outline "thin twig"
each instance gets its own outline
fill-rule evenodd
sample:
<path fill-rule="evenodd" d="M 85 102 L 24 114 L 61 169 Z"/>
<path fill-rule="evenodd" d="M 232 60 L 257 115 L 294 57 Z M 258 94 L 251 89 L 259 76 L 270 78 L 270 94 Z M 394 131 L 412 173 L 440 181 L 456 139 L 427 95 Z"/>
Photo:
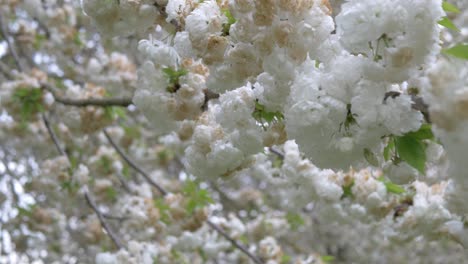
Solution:
<path fill-rule="evenodd" d="M 108 224 L 105 220 L 103 215 L 102 214 L 99 210 L 94 200 L 88 191 L 89 190 L 85 190 L 84 196 L 89 206 L 93 209 L 97 216 L 102 226 L 106 231 L 109 236 L 113 242 L 117 247 L 119 249 L 123 247 L 122 243 L 112 230 Z"/>
<path fill-rule="evenodd" d="M 128 219 L 128 217 L 122 216 L 117 216 L 106 213 L 102 213 L 102 216 L 108 219 L 122 221 Z"/>
<path fill-rule="evenodd" d="M 43 112 L 42 117 L 43 121 L 51 138 L 53 141 L 56 148 L 60 154 L 60 155 L 68 157 L 66 153 L 59 143 L 56 135 L 51 127 L 48 119 L 44 113 Z"/>
<path fill-rule="evenodd" d="M 5 40 L 7 44 L 9 50 L 14 59 L 16 66 L 17 67 L 19 71 L 23 72 L 24 70 L 23 66 L 21 64 L 17 53 L 13 45 L 10 40 L 8 35 L 7 30 L 4 23 L 3 22 L 3 16 L 1 12 L 0 13 L 0 32 L 2 36 Z"/>
<path fill-rule="evenodd" d="M 281 159 L 283 160 L 285 158 L 285 154 L 273 147 L 271 147 L 270 146 L 269 151 L 272 153 L 276 155 Z"/>
<path fill-rule="evenodd" d="M 5 77 L 6 79 L 11 80 L 13 79 L 13 75 L 10 70 L 8 66 L 4 63 L 0 61 L 0 70 Z"/>
<path fill-rule="evenodd" d="M 98 98 L 76 99 L 66 98 L 58 96 L 55 88 L 54 88 L 48 84 L 42 84 L 42 87 L 52 93 L 54 100 L 65 105 L 69 105 L 78 107 L 95 106 L 104 106 L 102 107 L 111 106 L 119 106 L 126 107 L 132 104 L 132 97 L 112 98 Z"/>
<path fill-rule="evenodd" d="M 131 194 L 132 192 L 132 191 L 127 182 L 120 173 L 116 173 L 116 176 L 120 182 L 122 186 L 122 187 L 126 192 Z"/>
<path fill-rule="evenodd" d="M 263 264 L 263 262 L 249 251 L 242 245 L 234 239 L 230 237 L 227 233 L 215 224 L 209 220 L 206 220 L 206 221 L 209 226 L 215 230 L 231 243 L 245 254 L 256 263 L 259 264 Z"/>
<path fill-rule="evenodd" d="M 103 129 L 103 132 L 107 139 L 114 148 L 123 159 L 136 171 L 140 174 L 154 187 L 164 196 L 168 193 L 167 191 L 163 189 L 160 185 L 153 180 L 152 181 L 151 177 L 136 164 L 127 156 L 113 140 L 105 129 Z"/>
<path fill-rule="evenodd" d="M 88 192 L 86 188 L 84 195 L 87 202 L 90 207 L 94 210 L 97 215 L 102 226 L 106 231 L 109 236 L 116 246 L 119 249 L 123 247 L 122 243 L 111 229 L 98 209 L 94 201 L 94 200 Z M 48 120 L 45 115 L 46 114 L 42 114 L 43 120 L 52 139 L 53 140 L 58 152 L 66 157 L 67 157 L 68 161 L 70 161 L 69 157 L 66 153 L 61 147 L 55 134 L 51 128 L 50 124 Z"/>
<path fill-rule="evenodd" d="M 111 144 L 116 150 L 123 159 L 135 170 L 139 173 L 154 187 L 164 196 L 169 193 L 168 192 L 152 180 L 146 172 L 144 171 L 129 158 L 116 144 L 109 135 L 105 129 L 103 131 L 105 136 Z M 209 226 L 219 233 L 226 239 L 235 247 L 237 248 L 245 254 L 257 264 L 263 264 L 263 262 L 257 257 L 251 253 L 241 244 L 231 237 L 219 227 L 208 219 L 206 221 Z"/>

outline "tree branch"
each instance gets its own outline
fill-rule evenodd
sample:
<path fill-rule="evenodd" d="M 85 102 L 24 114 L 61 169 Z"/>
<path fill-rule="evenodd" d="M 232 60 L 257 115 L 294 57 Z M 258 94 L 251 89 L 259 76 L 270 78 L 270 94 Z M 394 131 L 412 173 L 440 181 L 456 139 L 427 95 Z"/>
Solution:
<path fill-rule="evenodd" d="M 153 180 L 152 180 L 150 176 L 131 160 L 120 148 L 113 140 L 105 129 L 103 129 L 103 132 L 105 136 L 110 143 L 122 158 L 136 171 L 140 174 L 154 187 L 164 196 L 169 192 L 165 190 L 158 184 Z"/>
<path fill-rule="evenodd" d="M 135 170 L 139 173 L 154 187 L 164 196 L 169 193 L 168 192 L 152 180 L 146 172 L 144 171 L 130 159 L 125 154 L 116 144 L 109 135 L 105 129 L 103 131 L 105 136 L 111 144 L 116 150 L 123 159 Z M 235 247 L 241 251 L 249 257 L 255 263 L 260 264 L 264 264 L 261 260 L 251 253 L 241 244 L 231 237 L 219 227 L 208 219 L 206 221 L 208 225 L 220 234 L 226 239 Z"/>
<path fill-rule="evenodd" d="M 273 147 L 271 147 L 270 146 L 269 151 L 272 153 L 276 155 L 282 160 L 284 160 L 285 154 Z"/>
<path fill-rule="evenodd" d="M 13 79 L 13 74 L 11 72 L 9 67 L 4 63 L 0 61 L 0 73 L 1 71 L 3 75 L 4 75 L 6 79 L 11 80 Z"/>
<path fill-rule="evenodd" d="M 94 200 L 88 191 L 89 190 L 85 190 L 84 196 L 88 204 L 93 210 L 96 214 L 102 226 L 106 231 L 109 236 L 113 242 L 117 247 L 119 249 L 123 247 L 122 243 L 112 230 L 108 224 L 105 220 L 103 215 L 102 214 L 99 210 Z"/>
<path fill-rule="evenodd" d="M 100 211 L 98 209 L 93 198 L 92 197 L 89 193 L 87 189 L 86 188 L 84 195 L 87 202 L 90 207 L 94 210 L 97 215 L 102 227 L 104 228 L 111 239 L 118 249 L 122 248 L 123 246 L 122 242 L 120 241 L 116 235 L 111 229 L 109 225 L 108 225 Z M 42 117 L 49 134 L 54 142 L 55 145 L 57 149 L 60 154 L 65 156 L 70 162 L 70 158 L 62 148 L 58 142 L 58 140 L 55 134 L 51 128 L 50 124 L 48 120 L 45 115 L 43 113 Z"/>
<path fill-rule="evenodd" d="M 126 107 L 132 104 L 132 97 L 112 98 L 98 98 L 76 99 L 66 98 L 58 96 L 56 89 L 49 85 L 44 83 L 41 87 L 52 93 L 54 100 L 62 104 L 67 105 L 79 107 L 94 106 L 100 106 L 104 107 L 109 106 L 119 106 Z"/>
<path fill-rule="evenodd" d="M 43 112 L 42 117 L 43 121 L 52 140 L 56 148 L 60 154 L 60 155 L 68 157 L 66 153 L 59 143 L 56 135 L 50 125 L 49 121 L 44 113 Z"/>
<path fill-rule="evenodd" d="M 212 228 L 218 232 L 220 234 L 227 240 L 237 248 L 240 250 L 256 263 L 259 264 L 263 264 L 263 261 L 262 261 L 258 258 L 255 256 L 242 245 L 234 239 L 230 237 L 227 233 L 218 226 L 209 220 L 206 220 L 207 224 Z"/>
<path fill-rule="evenodd" d="M 23 72 L 24 70 L 23 66 L 21 64 L 17 53 L 13 45 L 10 40 L 8 35 L 7 30 L 4 23 L 3 22 L 3 16 L 1 12 L 0 13 L 0 33 L 5 40 L 7 44 L 9 50 L 14 59 L 16 66 L 17 67 L 19 71 Z"/>

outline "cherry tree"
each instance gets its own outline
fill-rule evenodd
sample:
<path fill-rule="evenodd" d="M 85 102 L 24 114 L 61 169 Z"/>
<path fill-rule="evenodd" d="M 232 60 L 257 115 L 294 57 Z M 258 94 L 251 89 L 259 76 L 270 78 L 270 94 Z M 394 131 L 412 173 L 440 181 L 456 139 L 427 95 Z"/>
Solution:
<path fill-rule="evenodd" d="M 466 263 L 468 242 L 468 161 L 468 1 L 409 0 L 91 0 L 8 0 L 0 2 L 0 160 L 0 263 L 263 263 L 267 264 L 356 263 Z"/>

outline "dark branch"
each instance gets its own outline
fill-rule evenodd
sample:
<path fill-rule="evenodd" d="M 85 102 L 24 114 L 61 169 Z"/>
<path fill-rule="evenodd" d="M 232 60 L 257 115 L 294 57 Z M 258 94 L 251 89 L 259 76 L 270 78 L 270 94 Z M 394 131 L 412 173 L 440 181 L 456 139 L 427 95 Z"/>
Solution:
<path fill-rule="evenodd" d="M 86 190 L 84 195 L 86 200 L 88 204 L 93 210 L 96 214 L 102 226 L 106 231 L 109 236 L 118 249 L 122 248 L 123 246 L 122 242 L 119 239 L 113 232 L 109 225 L 108 224 L 105 220 L 104 217 L 97 207 L 97 206 L 94 200 L 87 190 Z"/>
<path fill-rule="evenodd" d="M 113 215 L 106 213 L 102 213 L 102 215 L 103 217 L 111 220 L 115 220 L 122 221 L 128 219 L 128 217 L 123 216 L 119 216 Z"/>
<path fill-rule="evenodd" d="M 5 40 L 7 44 L 9 50 L 14 59 L 16 66 L 20 72 L 23 72 L 24 70 L 23 66 L 21 64 L 17 53 L 13 45 L 10 40 L 7 32 L 7 28 L 6 28 L 4 23 L 3 22 L 3 16 L 1 12 L 0 13 L 0 32 L 2 36 Z"/>
<path fill-rule="evenodd" d="M 85 198 L 88 204 L 96 213 L 102 226 L 106 231 L 109 236 L 114 243 L 119 249 L 123 247 L 122 243 L 111 229 L 109 225 L 108 225 L 100 211 L 98 209 L 94 201 L 94 200 L 88 192 L 87 188 L 85 191 Z M 43 113 L 42 117 L 49 134 L 54 142 L 55 145 L 57 149 L 60 154 L 66 156 L 69 162 L 71 160 L 70 159 L 66 153 L 61 147 L 55 134 L 51 128 L 50 124 L 48 120 L 45 115 Z"/>
<path fill-rule="evenodd" d="M 50 125 L 49 121 L 44 113 L 43 112 L 42 117 L 43 121 L 52 140 L 56 148 L 60 154 L 60 155 L 65 156 L 68 158 L 66 153 L 59 143 L 56 135 Z"/>
<path fill-rule="evenodd" d="M 132 97 L 112 98 L 98 98 L 76 99 L 66 98 L 58 96 L 56 89 L 48 84 L 42 84 L 42 87 L 52 93 L 54 97 L 55 101 L 56 101 L 62 104 L 67 105 L 79 107 L 94 106 L 100 106 L 104 107 L 111 106 L 119 106 L 126 107 L 132 104 Z"/>
<path fill-rule="evenodd" d="M 285 156 L 285 154 L 273 147 L 271 147 L 270 146 L 269 151 L 272 153 L 276 155 L 281 159 L 283 160 Z"/>
<path fill-rule="evenodd" d="M 128 157 L 112 139 L 105 129 L 102 131 L 110 143 L 115 149 L 122 158 L 136 171 L 140 174 L 154 187 L 164 196 L 169 192 L 165 190 L 158 184 L 155 181 L 151 179 L 151 177 L 136 164 Z"/>
<path fill-rule="evenodd" d="M 230 237 L 227 233 L 215 224 L 209 220 L 206 220 L 206 221 L 209 226 L 215 230 L 231 243 L 245 254 L 256 263 L 259 264 L 263 264 L 263 262 L 249 251 L 242 245 L 234 239 Z"/>
<path fill-rule="evenodd" d="M 133 169 L 139 173 L 154 187 L 164 196 L 169 193 L 168 192 L 151 179 L 148 174 L 144 171 L 129 158 L 116 144 L 112 139 L 105 129 L 103 129 L 104 134 L 110 143 L 116 150 L 119 154 Z M 231 237 L 219 227 L 210 221 L 206 220 L 208 225 L 223 236 L 225 238 L 232 243 L 232 245 L 239 249 L 257 264 L 262 264 L 263 262 L 251 253 L 241 244 Z"/>
<path fill-rule="evenodd" d="M 12 74 L 10 69 L 7 65 L 0 61 L 0 72 L 4 75 L 6 79 L 11 80 L 13 79 L 13 74 Z"/>

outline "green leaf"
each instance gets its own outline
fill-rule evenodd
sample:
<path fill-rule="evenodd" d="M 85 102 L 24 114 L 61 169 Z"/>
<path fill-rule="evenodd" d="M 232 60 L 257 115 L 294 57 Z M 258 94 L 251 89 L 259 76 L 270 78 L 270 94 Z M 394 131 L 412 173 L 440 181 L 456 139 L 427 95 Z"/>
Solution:
<path fill-rule="evenodd" d="M 124 107 L 113 106 L 109 106 L 104 108 L 105 114 L 109 119 L 115 119 L 119 118 L 124 119 L 126 118 L 126 111 Z"/>
<path fill-rule="evenodd" d="M 186 208 L 189 213 L 193 213 L 197 208 L 202 208 L 209 204 L 210 204 L 214 202 L 209 193 L 206 189 L 201 189 L 198 187 L 198 183 L 197 181 L 187 180 L 184 186 L 182 191 L 184 195 L 188 198 L 186 206 Z"/>
<path fill-rule="evenodd" d="M 187 70 L 182 68 L 183 69 L 175 70 L 171 67 L 167 67 L 162 69 L 163 73 L 169 78 L 169 82 L 172 84 L 178 82 L 179 78 L 187 74 L 188 72 Z"/>
<path fill-rule="evenodd" d="M 109 187 L 105 189 L 105 193 L 107 198 L 112 201 L 116 201 L 118 193 L 117 192 L 113 187 Z"/>
<path fill-rule="evenodd" d="M 401 194 L 405 192 L 405 189 L 402 187 L 398 185 L 391 182 L 384 182 L 386 188 L 388 192 L 396 194 Z"/>
<path fill-rule="evenodd" d="M 164 202 L 163 198 L 159 198 L 154 200 L 154 204 L 156 208 L 158 208 L 160 215 L 160 219 L 163 223 L 168 224 L 170 224 L 170 220 L 171 218 L 169 214 L 170 207 Z"/>
<path fill-rule="evenodd" d="M 61 183 L 61 189 L 64 190 L 68 191 L 69 193 L 73 193 L 77 191 L 79 188 L 80 187 L 78 183 L 76 182 L 69 181 L 65 181 Z"/>
<path fill-rule="evenodd" d="M 468 44 L 458 44 L 451 48 L 442 50 L 443 53 L 459 58 L 464 59 L 468 59 Z"/>
<path fill-rule="evenodd" d="M 113 171 L 112 164 L 112 160 L 107 156 L 101 156 L 101 157 L 98 161 L 98 166 L 103 172 L 103 173 L 107 174 L 111 174 Z"/>
<path fill-rule="evenodd" d="M 21 108 L 20 110 L 21 120 L 23 123 L 32 119 L 33 114 L 44 111 L 44 107 L 42 104 L 42 91 L 41 89 L 25 87 L 22 87 L 15 90 L 13 94 L 13 101 L 19 104 Z"/>
<path fill-rule="evenodd" d="M 305 223 L 304 219 L 299 215 L 300 214 L 288 212 L 286 216 L 286 219 L 289 224 L 291 227 L 291 229 L 295 231 L 296 230 L 301 226 L 303 226 Z"/>
<path fill-rule="evenodd" d="M 449 29 L 456 31 L 460 31 L 453 22 L 449 19 L 447 18 L 449 17 L 443 17 L 442 19 L 438 21 L 438 24 L 443 26 Z"/>
<path fill-rule="evenodd" d="M 36 33 L 35 38 L 32 44 L 35 50 L 39 50 L 42 46 L 42 45 L 47 38 L 45 35 L 39 34 L 37 34 Z"/>
<path fill-rule="evenodd" d="M 443 1 L 442 3 L 442 7 L 445 12 L 448 12 L 459 13 L 460 11 L 457 7 L 451 4 L 446 1 Z"/>
<path fill-rule="evenodd" d="M 231 25 L 235 23 L 236 21 L 236 20 L 230 12 L 228 8 L 222 10 L 223 14 L 227 17 L 227 23 L 225 23 L 221 26 L 223 26 L 222 31 L 222 36 L 228 36 L 229 34 L 230 29 Z"/>
<path fill-rule="evenodd" d="M 387 145 L 384 149 L 383 154 L 385 161 L 387 161 L 392 157 L 390 156 L 391 152 L 395 149 L 395 142 L 393 137 L 390 137 Z"/>
<path fill-rule="evenodd" d="M 385 186 L 387 191 L 391 193 L 397 194 L 401 194 L 405 192 L 405 189 L 401 186 L 394 183 L 386 179 L 383 176 L 377 179 L 377 180 L 382 182 Z"/>
<path fill-rule="evenodd" d="M 183 68 L 178 70 L 168 67 L 162 69 L 163 73 L 168 77 L 169 81 L 169 85 L 170 86 L 166 87 L 166 91 L 170 93 L 175 93 L 180 88 L 179 79 L 181 77 L 187 74 L 188 72 L 187 70 Z"/>
<path fill-rule="evenodd" d="M 323 255 L 322 257 L 321 255 L 321 260 L 324 262 L 330 262 L 336 259 L 334 258 L 336 257 L 329 255 Z"/>
<path fill-rule="evenodd" d="M 281 257 L 280 264 L 286 264 L 290 263 L 290 262 L 292 258 L 290 255 L 285 254 Z"/>
<path fill-rule="evenodd" d="M 422 124 L 419 130 L 414 132 L 409 132 L 406 134 L 404 135 L 420 140 L 426 140 L 424 139 L 430 140 L 434 140 L 434 136 L 432 132 L 431 124 L 429 124 L 425 123 L 427 124 Z"/>
<path fill-rule="evenodd" d="M 29 204 L 31 205 L 26 205 L 28 206 L 24 208 L 22 207 L 16 207 L 18 211 L 18 216 L 22 216 L 31 217 L 33 216 L 33 212 L 36 206 L 36 204 Z"/>
<path fill-rule="evenodd" d="M 423 175 L 425 166 L 426 159 L 425 146 L 423 142 L 419 139 L 410 135 L 403 135 L 405 136 L 397 137 L 395 140 L 396 149 L 400 158 L 405 161 L 410 165 L 415 168 Z"/>
<path fill-rule="evenodd" d="M 266 111 L 265 106 L 260 103 L 257 100 L 255 103 L 255 108 L 253 114 L 252 112 L 252 117 L 262 124 L 267 123 L 269 126 L 272 122 L 284 120 L 284 118 L 283 114 L 279 111 L 273 112 Z"/>
<path fill-rule="evenodd" d="M 352 187 L 353 187 L 355 183 L 353 179 L 352 182 L 349 184 L 342 186 L 343 192 L 343 196 L 342 194 L 341 199 L 348 197 L 352 197 L 353 195 L 352 191 Z"/>
<path fill-rule="evenodd" d="M 367 162 L 373 166 L 379 166 L 379 164 L 378 160 L 376 156 L 372 151 L 367 148 L 366 148 L 362 151 L 364 152 L 364 156 Z"/>
<path fill-rule="evenodd" d="M 81 47 L 85 45 L 84 44 L 81 39 L 80 37 L 80 33 L 78 31 L 76 32 L 75 33 L 73 37 L 73 41 L 75 45 L 76 43 L 76 45 Z"/>

